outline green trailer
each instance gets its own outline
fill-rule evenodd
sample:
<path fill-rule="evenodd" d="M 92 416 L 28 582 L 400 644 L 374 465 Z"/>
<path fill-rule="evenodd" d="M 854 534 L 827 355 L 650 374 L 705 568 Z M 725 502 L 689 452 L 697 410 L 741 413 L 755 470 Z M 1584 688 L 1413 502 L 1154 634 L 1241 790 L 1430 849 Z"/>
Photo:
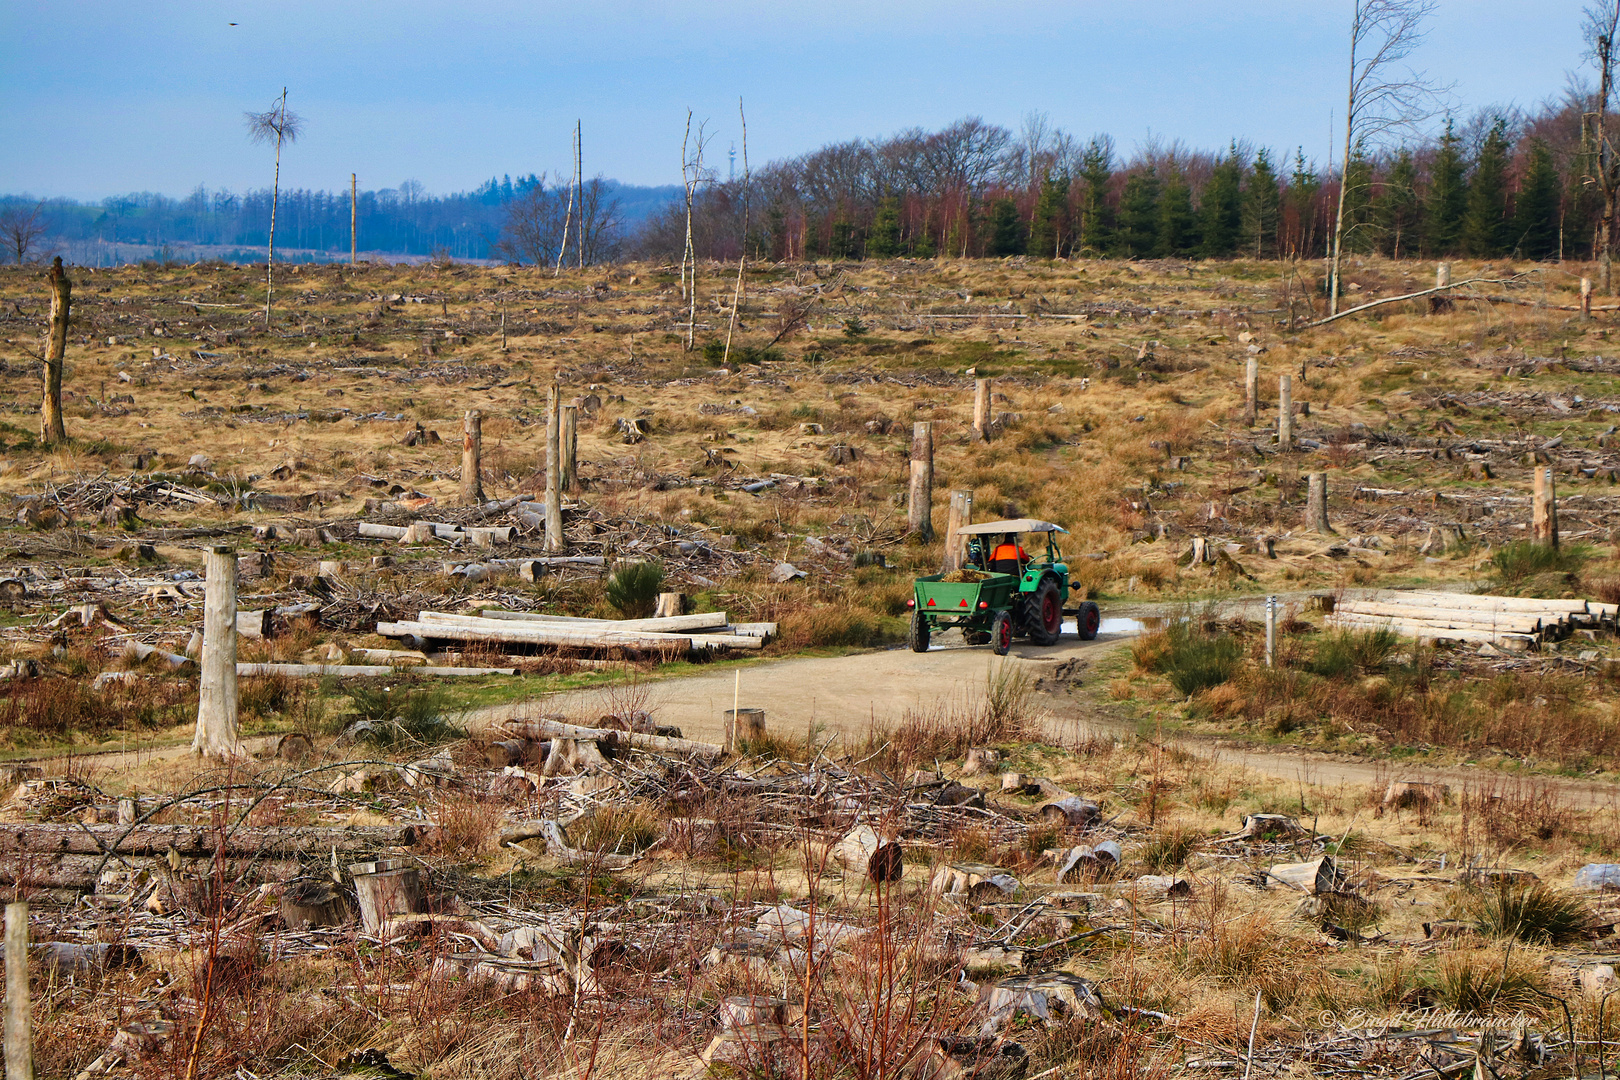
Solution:
<path fill-rule="evenodd" d="M 1097 604 L 1086 600 L 1071 608 L 1066 604 L 1073 585 L 1055 537 L 1066 530 L 1055 524 L 1032 519 L 1012 519 L 973 524 L 957 530 L 969 542 L 969 565 L 954 573 L 930 575 L 915 580 L 909 639 L 913 651 L 926 652 L 933 634 L 945 628 L 959 627 L 971 644 L 989 643 L 996 655 L 1006 655 L 1015 636 L 1023 636 L 1038 645 L 1052 645 L 1059 639 L 1064 614 L 1075 615 L 1080 639 L 1094 639 L 1101 621 Z M 1016 543 L 1021 533 L 1045 536 L 1045 551 L 1032 558 Z M 1003 547 L 1016 550 L 1017 557 L 996 559 L 996 536 L 1003 537 Z"/>

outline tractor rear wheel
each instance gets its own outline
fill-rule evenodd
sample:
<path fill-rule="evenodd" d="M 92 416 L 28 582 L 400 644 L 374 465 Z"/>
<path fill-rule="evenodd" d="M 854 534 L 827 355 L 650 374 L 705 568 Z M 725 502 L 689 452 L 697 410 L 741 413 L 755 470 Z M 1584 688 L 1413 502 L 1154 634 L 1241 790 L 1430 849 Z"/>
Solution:
<path fill-rule="evenodd" d="M 1078 635 L 1081 640 L 1093 640 L 1097 637 L 1101 620 L 1099 607 L 1095 602 L 1087 601 L 1079 605 L 1077 613 L 1077 623 Z"/>
<path fill-rule="evenodd" d="M 927 615 L 922 611 L 913 611 L 908 634 L 908 642 L 912 650 L 919 653 L 928 652 L 931 634 Z"/>
<path fill-rule="evenodd" d="M 1013 638 L 1013 622 L 1010 612 L 1004 611 L 996 613 L 992 622 L 990 634 L 993 653 L 999 656 L 1005 656 L 1010 650 Z"/>
<path fill-rule="evenodd" d="M 1025 612 L 1025 622 L 1028 636 L 1032 643 L 1041 646 L 1050 646 L 1058 641 L 1062 626 L 1062 599 L 1056 582 L 1048 578 L 1041 583 L 1026 603 Z"/>

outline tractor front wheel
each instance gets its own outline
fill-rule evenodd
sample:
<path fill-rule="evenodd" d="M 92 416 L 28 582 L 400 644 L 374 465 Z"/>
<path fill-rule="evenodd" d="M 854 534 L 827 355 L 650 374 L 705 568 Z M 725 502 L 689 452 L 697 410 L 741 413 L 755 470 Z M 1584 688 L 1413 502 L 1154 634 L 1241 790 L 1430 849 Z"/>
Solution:
<path fill-rule="evenodd" d="M 1062 600 L 1056 583 L 1049 578 L 1042 581 L 1028 602 L 1026 610 L 1026 620 L 1028 636 L 1033 643 L 1040 646 L 1050 646 L 1058 641 L 1062 626 Z"/>
<path fill-rule="evenodd" d="M 1087 601 L 1079 605 L 1076 619 L 1077 623 L 1078 635 L 1082 640 L 1094 640 L 1097 636 L 1100 626 L 1101 619 L 1099 606 L 1095 602 Z"/>
<path fill-rule="evenodd" d="M 908 643 L 914 652 L 923 653 L 928 651 L 930 643 L 931 634 L 927 615 L 922 610 L 913 611 L 908 634 Z"/>
<path fill-rule="evenodd" d="M 1002 656 L 1007 655 L 1011 648 L 1013 637 L 1013 622 L 1010 612 L 1003 611 L 997 613 L 992 621 L 990 633 L 992 650 L 995 655 Z"/>

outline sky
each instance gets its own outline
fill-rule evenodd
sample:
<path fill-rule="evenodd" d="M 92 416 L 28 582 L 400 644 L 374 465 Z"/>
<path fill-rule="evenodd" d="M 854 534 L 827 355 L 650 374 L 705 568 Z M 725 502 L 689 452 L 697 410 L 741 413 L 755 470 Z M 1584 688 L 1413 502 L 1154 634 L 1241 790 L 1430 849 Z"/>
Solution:
<path fill-rule="evenodd" d="M 493 175 L 568 171 L 570 128 L 581 121 L 585 172 L 638 184 L 679 184 L 682 134 L 688 108 L 713 136 L 707 153 L 724 175 L 728 148 L 742 145 L 738 97 L 747 109 L 747 154 L 755 165 L 837 141 L 940 126 L 970 114 L 1014 129 L 1034 109 L 1077 137 L 1107 132 L 1125 153 L 1151 136 L 1216 150 L 1236 136 L 1288 156 L 1302 143 L 1307 157 L 1327 161 L 1334 122 L 1342 125 L 1349 0 L 1008 0 L 971 4 L 948 0 L 701 0 L 680 4 L 647 1 L 419 0 L 167 0 L 163 2 L 4 0 L 0 4 L 0 192 L 91 199 L 143 190 L 182 196 L 199 184 L 238 191 L 270 186 L 272 153 L 247 139 L 242 113 L 267 109 L 286 86 L 290 108 L 306 121 L 303 137 L 283 152 L 282 187 L 341 189 L 355 172 L 363 189 L 394 187 L 411 178 L 437 193 L 470 189 Z M 1409 62 L 1451 89 L 1451 102 L 1462 113 L 1487 105 L 1532 106 L 1561 92 L 1581 65 L 1580 0 L 1439 0 L 1425 41 Z"/>

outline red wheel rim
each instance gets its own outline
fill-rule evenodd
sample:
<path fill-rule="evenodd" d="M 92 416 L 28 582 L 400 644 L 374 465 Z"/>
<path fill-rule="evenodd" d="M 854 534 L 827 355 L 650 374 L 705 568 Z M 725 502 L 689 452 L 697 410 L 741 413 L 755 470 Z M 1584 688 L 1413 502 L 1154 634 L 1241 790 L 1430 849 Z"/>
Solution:
<path fill-rule="evenodd" d="M 1093 608 L 1088 607 L 1085 612 L 1085 628 L 1088 633 L 1095 633 L 1100 625 L 1100 612 Z"/>
<path fill-rule="evenodd" d="M 1061 608 L 1057 596 L 1049 593 L 1044 597 L 1042 609 L 1042 621 L 1048 632 L 1055 633 L 1061 631 Z"/>
<path fill-rule="evenodd" d="M 998 642 L 1004 650 L 1010 647 L 1012 639 L 1012 629 L 1010 621 L 1003 621 L 999 624 L 998 631 Z"/>

